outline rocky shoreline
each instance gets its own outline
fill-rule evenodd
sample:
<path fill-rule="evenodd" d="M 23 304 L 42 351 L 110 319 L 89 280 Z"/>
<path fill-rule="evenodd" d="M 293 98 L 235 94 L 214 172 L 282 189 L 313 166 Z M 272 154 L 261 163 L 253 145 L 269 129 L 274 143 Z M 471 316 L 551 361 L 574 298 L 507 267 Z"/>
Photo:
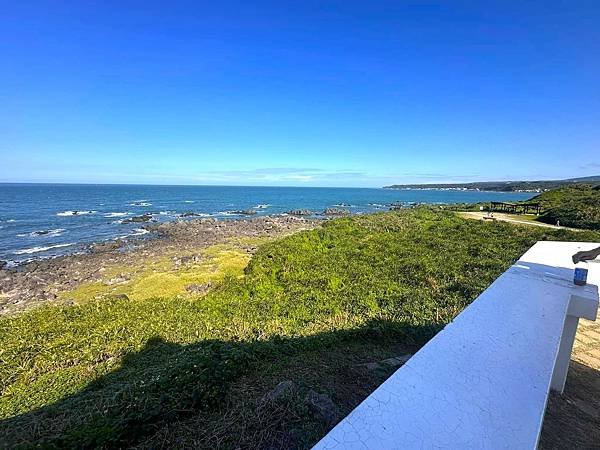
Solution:
<path fill-rule="evenodd" d="M 288 216 L 265 216 L 257 218 L 221 221 L 214 219 L 202 219 L 155 224 L 147 223 L 143 227 L 150 232 L 142 238 L 123 239 L 92 245 L 86 253 L 30 262 L 14 268 L 0 268 L 0 315 L 14 314 L 40 304 L 51 302 L 69 303 L 64 294 L 85 283 L 108 282 L 103 275 L 113 266 L 133 266 L 143 260 L 153 260 L 169 256 L 175 269 L 185 263 L 184 259 L 212 245 L 226 243 L 234 238 L 243 238 L 248 242 L 240 244 L 245 252 L 252 254 L 257 248 L 251 242 L 253 238 L 274 238 L 313 228 L 321 224 L 323 220 L 290 215 Z"/>

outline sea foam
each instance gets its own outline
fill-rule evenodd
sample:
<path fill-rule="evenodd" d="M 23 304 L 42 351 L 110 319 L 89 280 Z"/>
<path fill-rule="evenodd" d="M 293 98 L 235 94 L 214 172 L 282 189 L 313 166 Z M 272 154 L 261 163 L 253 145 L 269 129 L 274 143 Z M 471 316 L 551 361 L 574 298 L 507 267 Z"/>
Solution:
<path fill-rule="evenodd" d="M 58 248 L 66 247 L 76 245 L 73 243 L 69 243 L 67 244 L 58 244 L 50 246 L 38 246 L 26 249 L 18 250 L 14 251 L 13 253 L 18 255 L 25 254 L 29 254 L 43 252 L 53 249 Z"/>
<path fill-rule="evenodd" d="M 85 215 L 94 214 L 98 211 L 81 211 L 76 210 L 72 211 L 66 211 L 60 212 L 55 215 L 59 216 L 72 216 Z"/>
<path fill-rule="evenodd" d="M 50 230 L 34 231 L 29 233 L 17 234 L 17 237 L 40 237 L 44 236 L 49 237 L 57 237 L 62 235 L 66 230 L 63 228 L 59 228 L 57 229 Z"/>

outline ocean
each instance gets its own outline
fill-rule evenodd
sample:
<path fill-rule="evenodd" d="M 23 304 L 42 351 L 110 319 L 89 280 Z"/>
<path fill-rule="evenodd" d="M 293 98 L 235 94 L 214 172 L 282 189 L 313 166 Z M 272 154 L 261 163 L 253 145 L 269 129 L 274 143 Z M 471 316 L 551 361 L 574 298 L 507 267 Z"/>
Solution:
<path fill-rule="evenodd" d="M 8 262 L 10 266 L 28 261 L 85 251 L 90 244 L 120 238 L 142 236 L 147 233 L 140 223 L 125 223 L 128 218 L 150 214 L 153 221 L 160 222 L 208 217 L 224 220 L 249 217 L 236 213 L 241 210 L 254 209 L 257 216 L 281 214 L 294 209 L 307 209 L 318 213 L 329 207 L 343 207 L 353 213 L 365 213 L 388 209 L 390 204 L 398 202 L 405 205 L 416 203 L 443 204 L 469 202 L 526 200 L 534 195 L 529 193 L 511 193 L 437 190 L 395 190 L 368 188 L 255 187 L 221 186 L 168 186 L 25 184 L 0 184 L 0 261 Z M 190 217 L 181 217 L 186 213 L 198 214 Z"/>

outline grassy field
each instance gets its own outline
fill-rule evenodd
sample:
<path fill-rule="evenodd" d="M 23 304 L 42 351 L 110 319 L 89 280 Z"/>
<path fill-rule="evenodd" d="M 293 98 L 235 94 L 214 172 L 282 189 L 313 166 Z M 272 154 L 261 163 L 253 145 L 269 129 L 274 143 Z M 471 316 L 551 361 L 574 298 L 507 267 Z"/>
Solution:
<path fill-rule="evenodd" d="M 151 284 L 153 290 L 133 289 L 128 295 L 97 297 L 97 286 L 83 286 L 75 293 L 79 303 L 73 306 L 46 306 L 0 321 L 0 440 L 0 447 L 146 447 L 259 448 L 276 447 L 308 448 L 332 426 L 332 421 L 318 414 L 307 400 L 312 391 L 330 397 L 340 418 L 349 411 L 394 370 L 383 365 L 367 365 L 396 355 L 415 351 L 466 306 L 536 240 L 600 240 L 600 233 L 545 229 L 462 219 L 453 213 L 422 209 L 336 219 L 317 229 L 263 244 L 248 263 L 226 248 L 214 249 L 213 264 L 226 266 L 215 278 L 198 277 L 197 282 L 214 282 L 208 294 L 172 295 L 182 283 L 174 274 Z M 292 380 L 294 388 L 275 401 L 265 400 L 265 395 L 282 380 Z M 144 271 L 139 279 L 153 275 Z"/>
<path fill-rule="evenodd" d="M 531 199 L 531 202 L 537 202 L 541 204 L 543 212 L 538 220 L 554 225 L 558 220 L 562 226 L 595 230 L 600 230 L 600 186 L 593 187 L 590 185 L 573 185 L 545 192 Z"/>

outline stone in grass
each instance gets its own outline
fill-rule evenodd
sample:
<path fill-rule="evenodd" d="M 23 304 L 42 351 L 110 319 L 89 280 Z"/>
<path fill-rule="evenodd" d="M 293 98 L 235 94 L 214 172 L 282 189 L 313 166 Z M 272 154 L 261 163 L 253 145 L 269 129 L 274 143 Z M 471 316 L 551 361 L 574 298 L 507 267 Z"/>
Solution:
<path fill-rule="evenodd" d="M 120 294 L 110 294 L 106 297 L 109 299 L 116 300 L 121 300 L 125 301 L 129 300 L 129 298 L 127 294 L 122 293 Z"/>
<path fill-rule="evenodd" d="M 409 360 L 412 355 L 410 354 L 400 355 L 402 356 L 392 357 L 381 361 L 381 364 L 384 364 L 393 367 L 399 367 L 401 366 Z"/>
<path fill-rule="evenodd" d="M 186 286 L 186 289 L 188 293 L 195 294 L 203 295 L 205 294 L 209 291 L 212 285 L 212 283 L 208 282 L 210 283 L 198 284 L 191 284 Z"/>
<path fill-rule="evenodd" d="M 396 368 L 401 366 L 409 360 L 412 354 L 407 354 L 385 359 L 377 362 L 374 362 L 359 364 L 360 367 L 364 367 L 368 370 L 373 371 L 387 367 Z"/>
<path fill-rule="evenodd" d="M 320 394 L 311 389 L 308 392 L 305 398 L 305 402 L 310 409 L 328 425 L 331 426 L 335 424 L 339 419 L 339 413 L 337 408 L 331 399 L 331 398 L 324 394 Z"/>
<path fill-rule="evenodd" d="M 291 394 L 296 390 L 296 386 L 294 382 L 290 380 L 284 380 L 278 384 L 275 388 L 266 394 L 262 399 L 269 402 L 277 402 L 282 398 Z"/>

